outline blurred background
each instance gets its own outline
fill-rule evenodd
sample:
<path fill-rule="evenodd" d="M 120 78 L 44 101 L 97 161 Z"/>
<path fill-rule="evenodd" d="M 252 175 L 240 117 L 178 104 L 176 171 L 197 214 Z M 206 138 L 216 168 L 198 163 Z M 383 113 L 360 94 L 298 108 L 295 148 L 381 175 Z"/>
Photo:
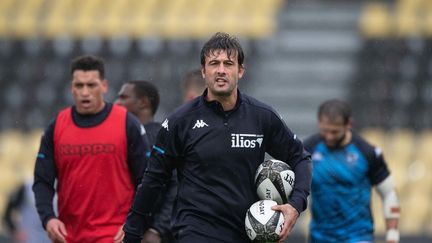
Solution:
<path fill-rule="evenodd" d="M 114 100 L 122 82 L 132 79 L 143 79 L 151 81 L 161 90 L 161 105 L 156 118 L 160 121 L 181 102 L 181 78 L 187 71 L 200 67 L 199 53 L 203 43 L 215 32 L 224 31 L 238 36 L 246 53 L 246 75 L 240 82 L 241 90 L 275 107 L 292 130 L 302 138 L 316 132 L 316 109 L 324 99 L 337 98 L 348 100 L 353 108 L 355 129 L 365 136 L 371 143 L 382 148 L 395 178 L 401 202 L 402 213 L 400 227 L 403 242 L 432 242 L 432 129 L 432 113 L 428 110 L 432 102 L 432 0 L 361 1 L 355 0 L 121 0 L 0 0 L 0 213 L 3 214 L 8 195 L 26 178 L 31 177 L 40 138 L 44 128 L 60 109 L 71 104 L 69 64 L 71 59 L 82 54 L 94 54 L 105 58 L 110 91 L 106 98 L 108 102 Z M 383 241 L 384 228 L 380 200 L 374 195 L 374 211 L 378 243 Z M 305 213 L 296 225 L 293 242 L 304 241 L 309 215 Z M 3 224 L 0 228 L 1 242 L 11 242 Z"/>

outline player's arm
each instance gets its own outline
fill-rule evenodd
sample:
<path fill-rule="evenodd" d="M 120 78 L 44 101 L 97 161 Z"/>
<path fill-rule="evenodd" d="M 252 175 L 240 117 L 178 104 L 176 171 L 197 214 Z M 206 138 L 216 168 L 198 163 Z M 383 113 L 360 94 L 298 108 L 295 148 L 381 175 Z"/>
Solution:
<path fill-rule="evenodd" d="M 287 162 L 293 170 L 295 174 L 295 182 L 293 190 L 289 199 L 288 198 L 288 203 L 297 210 L 299 214 L 305 210 L 307 206 L 307 198 L 310 194 L 311 178 L 311 172 L 310 153 L 305 150 L 301 141 L 298 139 L 278 116 L 274 115 L 272 124 L 273 132 L 269 137 L 270 140 L 267 146 L 268 148 L 268 153 L 275 158 Z"/>
<path fill-rule="evenodd" d="M 161 129 L 157 137 L 156 144 L 152 150 L 148 165 L 143 175 L 141 184 L 139 185 L 132 205 L 128 215 L 123 229 L 125 233 L 124 242 L 130 243 L 133 242 L 139 243 L 141 241 L 141 237 L 151 224 L 152 216 L 155 207 L 155 203 L 158 198 L 162 188 L 171 177 L 173 168 L 176 160 L 174 154 L 176 155 L 174 141 L 178 141 L 173 136 L 172 130 L 175 130 L 170 127 L 170 133 L 166 128 Z"/>
<path fill-rule="evenodd" d="M 383 211 L 386 223 L 386 241 L 389 243 L 394 243 L 399 242 L 398 222 L 400 214 L 400 206 L 394 183 L 392 178 L 390 175 L 375 187 L 382 200 Z"/>
<path fill-rule="evenodd" d="M 8 200 L 5 211 L 3 216 L 3 220 L 7 228 L 11 233 L 15 233 L 17 229 L 16 230 L 16 225 L 13 219 L 13 212 L 21 206 L 24 200 L 24 198 L 25 184 L 23 184 L 19 186 L 17 190 L 12 193 Z"/>
<path fill-rule="evenodd" d="M 177 195 L 177 174 L 175 169 L 173 172 L 168 184 L 166 184 L 163 191 L 165 194 L 158 198 L 158 205 L 160 205 L 154 216 L 154 223 L 153 228 L 161 235 L 165 234 L 171 231 L 171 218 L 173 206 L 175 199 Z"/>
<path fill-rule="evenodd" d="M 368 176 L 371 184 L 376 186 L 376 189 L 382 200 L 383 209 L 384 215 L 386 222 L 386 241 L 389 243 L 395 243 L 399 242 L 398 220 L 400 215 L 400 207 L 398 198 L 396 193 L 395 186 L 392 176 L 391 176 L 381 150 L 377 148 L 373 148 L 369 153 L 366 153 L 368 157 L 369 163 L 369 169 Z"/>
<path fill-rule="evenodd" d="M 146 133 L 144 127 L 140 124 L 139 120 L 128 112 L 126 119 L 127 148 L 128 152 L 127 158 L 129 169 L 136 188 L 140 184 L 143 171 L 144 171 L 147 166 L 148 156 L 147 158 L 146 154 L 150 153 L 150 147 Z"/>
<path fill-rule="evenodd" d="M 57 171 L 54 159 L 54 150 L 53 139 L 54 133 L 55 121 L 52 121 L 45 131 L 41 139 L 39 151 L 37 155 L 34 172 L 34 182 L 32 188 L 35 196 L 36 206 L 39 216 L 42 222 L 43 227 L 46 228 L 47 222 L 51 219 L 56 217 L 54 212 L 53 205 L 53 199 L 55 192 L 54 184 L 57 176 Z"/>
<path fill-rule="evenodd" d="M 273 127 L 273 131 L 269 139 L 268 150 L 269 154 L 275 158 L 287 162 L 293 170 L 296 178 L 293 190 L 288 200 L 288 203 L 284 205 L 276 205 L 271 209 L 282 211 L 285 219 L 285 223 L 280 235 L 280 241 L 283 242 L 288 236 L 296 222 L 299 214 L 305 210 L 307 206 L 307 198 L 310 194 L 311 178 L 311 171 L 310 154 L 304 149 L 301 141 L 290 130 L 278 116 L 274 115 L 271 126 Z"/>

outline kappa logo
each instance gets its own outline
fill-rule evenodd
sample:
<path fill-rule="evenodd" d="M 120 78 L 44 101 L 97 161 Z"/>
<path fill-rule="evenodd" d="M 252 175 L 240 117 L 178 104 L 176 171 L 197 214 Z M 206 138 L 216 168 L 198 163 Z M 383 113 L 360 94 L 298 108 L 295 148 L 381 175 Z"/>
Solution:
<path fill-rule="evenodd" d="M 250 148 L 261 147 L 264 135 L 250 134 L 231 134 L 231 147 L 234 148 Z"/>
<path fill-rule="evenodd" d="M 208 124 L 206 124 L 203 120 L 197 120 L 195 124 L 192 129 L 205 127 L 206 125 L 208 128 Z"/>
<path fill-rule="evenodd" d="M 142 135 L 146 134 L 146 131 L 143 125 L 140 125 L 140 134 Z"/>
<path fill-rule="evenodd" d="M 169 123 L 168 119 L 165 119 L 163 123 L 160 125 L 167 130 L 168 132 L 169 130 L 168 121 Z"/>

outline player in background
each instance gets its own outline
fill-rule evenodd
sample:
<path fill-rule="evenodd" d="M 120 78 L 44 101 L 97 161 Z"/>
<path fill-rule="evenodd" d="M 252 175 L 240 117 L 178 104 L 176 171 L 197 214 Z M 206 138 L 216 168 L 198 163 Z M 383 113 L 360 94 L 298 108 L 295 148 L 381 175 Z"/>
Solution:
<path fill-rule="evenodd" d="M 373 219 L 371 213 L 371 187 L 375 186 L 378 193 L 383 201 L 383 211 L 387 227 L 386 243 L 392 243 L 399 242 L 398 220 L 400 209 L 394 183 L 380 149 L 371 145 L 352 130 L 352 122 L 351 109 L 347 103 L 339 100 L 328 100 L 321 104 L 318 111 L 319 134 L 313 135 L 304 142 L 306 149 L 312 153 L 313 172 L 311 192 L 312 202 L 312 219 L 310 225 L 310 242 L 316 243 L 325 242 L 374 242 L 373 230 L 374 232 Z"/>
<path fill-rule="evenodd" d="M 161 127 L 160 123 L 154 121 L 154 116 L 157 111 L 159 105 L 160 99 L 159 92 L 157 88 L 151 83 L 147 81 L 135 80 L 133 81 L 128 81 L 123 84 L 119 92 L 115 103 L 124 107 L 130 112 L 136 116 L 145 127 L 150 144 L 154 144 L 158 132 Z"/>
<path fill-rule="evenodd" d="M 71 88 L 74 104 L 59 112 L 56 117 L 49 125 L 43 134 L 40 147 L 35 166 L 33 190 L 35 195 L 37 211 L 50 239 L 54 242 L 121 242 L 123 235 L 122 227 L 144 168 L 148 165 L 145 153 L 149 151 L 149 147 L 144 128 L 136 117 L 127 112 L 125 108 L 104 101 L 104 95 L 108 89 L 108 83 L 104 76 L 105 70 L 103 59 L 92 56 L 80 56 L 71 62 Z M 58 192 L 58 216 L 54 215 L 53 202 L 54 192 Z"/>
<path fill-rule="evenodd" d="M 32 190 L 33 180 L 31 179 L 26 179 L 12 194 L 8 200 L 3 217 L 3 220 L 7 228 L 14 240 L 14 242 L 21 243 L 44 243 L 49 242 L 49 239 L 41 224 L 35 205 L 34 198 L 34 194 Z"/>
<path fill-rule="evenodd" d="M 195 69 L 197 70 L 192 70 L 186 73 L 182 81 L 182 89 L 183 101 L 186 102 L 192 100 L 197 97 L 202 95 L 206 87 L 206 82 L 202 76 L 201 70 L 199 69 Z"/>
<path fill-rule="evenodd" d="M 140 242 L 140 236 L 149 226 L 148 220 L 160 189 L 169 178 L 173 169 L 177 168 L 179 183 L 173 218 L 174 230 L 177 242 L 183 243 L 206 242 L 231 242 L 235 243 L 250 242 L 245 229 L 245 217 L 247 209 L 258 200 L 254 183 L 255 172 L 264 159 L 265 152 L 280 160 L 287 162 L 296 173 L 296 185 L 287 204 L 274 206 L 274 210 L 282 211 L 285 221 L 280 237 L 281 242 L 286 239 L 301 212 L 306 209 L 310 186 L 310 166 L 309 155 L 303 148 L 302 142 L 291 132 L 276 112 L 270 107 L 243 93 L 238 90 L 238 81 L 245 73 L 243 49 L 237 39 L 225 33 L 217 33 L 205 43 L 201 51 L 201 71 L 208 87 L 200 97 L 184 104 L 165 119 L 159 133 L 147 168 L 124 227 L 125 235 L 124 242 Z"/>
<path fill-rule="evenodd" d="M 155 144 L 156 137 L 161 127 L 160 123 L 154 121 L 154 116 L 158 108 L 160 99 L 159 92 L 156 86 L 147 81 L 139 80 L 135 80 L 133 81 L 128 81 L 123 84 L 119 92 L 115 103 L 124 107 L 138 118 L 145 128 L 151 145 Z M 165 195 L 159 199 L 158 207 L 155 211 L 153 227 L 145 232 L 142 243 L 155 243 L 159 242 L 166 243 L 174 242 L 171 226 L 171 219 L 173 203 L 177 192 L 176 179 L 174 172 L 170 182 L 163 190 Z"/>

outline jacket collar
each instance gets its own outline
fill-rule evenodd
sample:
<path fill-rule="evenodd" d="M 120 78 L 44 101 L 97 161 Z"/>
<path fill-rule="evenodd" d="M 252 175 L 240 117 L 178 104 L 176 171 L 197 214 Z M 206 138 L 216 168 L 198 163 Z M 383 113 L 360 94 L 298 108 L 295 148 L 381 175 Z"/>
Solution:
<path fill-rule="evenodd" d="M 237 110 L 240 106 L 243 100 L 243 97 L 240 91 L 237 88 L 237 98 L 236 103 L 233 109 L 229 111 L 224 111 L 222 106 L 220 102 L 215 100 L 211 101 L 208 101 L 207 98 L 208 92 L 208 88 L 207 90 L 206 88 L 201 96 L 201 101 L 208 107 L 212 109 L 216 112 L 220 113 L 224 113 L 224 114 L 233 112 Z"/>

